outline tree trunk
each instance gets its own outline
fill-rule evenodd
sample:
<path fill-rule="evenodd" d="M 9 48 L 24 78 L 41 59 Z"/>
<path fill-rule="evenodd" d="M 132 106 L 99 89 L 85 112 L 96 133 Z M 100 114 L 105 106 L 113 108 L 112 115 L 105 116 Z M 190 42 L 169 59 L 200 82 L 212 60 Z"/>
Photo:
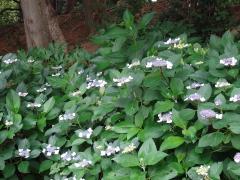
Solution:
<path fill-rule="evenodd" d="M 54 13 L 54 11 L 49 1 L 50 0 L 21 0 L 21 6 L 23 14 L 24 24 L 26 37 L 27 45 L 28 49 L 29 49 L 33 47 L 47 47 L 50 42 L 66 43 L 65 42 L 65 40 Z"/>

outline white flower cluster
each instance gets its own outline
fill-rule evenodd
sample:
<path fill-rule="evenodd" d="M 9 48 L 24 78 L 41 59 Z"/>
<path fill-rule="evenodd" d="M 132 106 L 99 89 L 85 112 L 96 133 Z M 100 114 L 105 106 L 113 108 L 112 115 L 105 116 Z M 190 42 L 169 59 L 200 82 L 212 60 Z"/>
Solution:
<path fill-rule="evenodd" d="M 196 172 L 197 174 L 204 177 L 208 177 L 208 172 L 210 168 L 210 166 L 202 165 L 198 167 L 197 166 Z"/>
<path fill-rule="evenodd" d="M 178 44 L 174 44 L 173 48 L 182 49 L 186 47 L 189 47 L 190 45 L 191 44 L 180 43 Z"/>
<path fill-rule="evenodd" d="M 42 87 L 38 89 L 37 88 L 36 92 L 41 93 L 47 90 L 47 88 L 46 87 Z"/>
<path fill-rule="evenodd" d="M 131 76 L 126 77 L 118 78 L 119 79 L 115 78 L 114 77 L 113 82 L 117 83 L 117 86 L 122 86 L 122 85 L 127 83 L 133 80 L 133 77 Z"/>
<path fill-rule="evenodd" d="M 81 130 L 78 135 L 80 138 L 84 138 L 89 139 L 91 136 L 93 132 L 92 128 L 88 128 L 88 129 L 83 131 Z"/>
<path fill-rule="evenodd" d="M 64 113 L 66 114 L 59 115 L 59 121 L 65 121 L 72 120 L 76 117 L 76 113 Z"/>
<path fill-rule="evenodd" d="M 140 65 L 140 61 L 135 61 L 130 64 L 127 64 L 127 68 L 130 69 L 132 68 Z"/>
<path fill-rule="evenodd" d="M 40 108 L 42 105 L 39 103 L 28 103 L 27 106 L 27 108 Z"/>
<path fill-rule="evenodd" d="M 55 155 L 59 154 L 60 148 L 60 147 L 53 146 L 50 144 L 49 144 L 44 148 L 43 148 L 42 152 L 47 156 L 49 157 L 53 155 L 54 153 Z"/>
<path fill-rule="evenodd" d="M 124 153 L 129 153 L 135 150 L 137 147 L 134 143 L 131 143 L 131 144 L 125 147 L 122 152 L 122 153 L 126 154 Z"/>
<path fill-rule="evenodd" d="M 20 148 L 22 149 L 18 149 L 18 155 L 21 157 L 25 158 L 29 158 L 30 156 L 30 154 L 31 150 L 29 149 L 24 149 Z"/>
<path fill-rule="evenodd" d="M 199 113 L 199 114 L 202 118 L 208 120 L 206 119 L 211 119 L 215 118 L 218 119 L 222 119 L 223 118 L 223 114 L 218 114 L 214 111 L 210 109 L 203 109 L 205 110 L 201 110 Z"/>
<path fill-rule="evenodd" d="M 169 113 L 163 113 L 165 114 L 159 113 L 158 116 L 159 120 L 156 122 L 162 123 L 160 122 L 165 122 L 169 124 L 170 123 L 172 123 L 172 112 L 167 112 Z"/>
<path fill-rule="evenodd" d="M 78 168 L 84 168 L 89 166 L 93 164 L 92 161 L 84 159 L 82 161 L 75 163 L 74 164 L 75 167 Z"/>
<path fill-rule="evenodd" d="M 77 177 L 75 176 L 71 177 L 68 178 L 64 177 L 61 179 L 66 180 L 86 180 L 83 178 L 77 179 Z M 52 178 L 51 180 L 53 180 Z"/>
<path fill-rule="evenodd" d="M 89 81 L 86 88 L 89 89 L 95 87 L 99 88 L 103 87 L 108 83 L 106 81 L 102 80 L 92 79 L 94 80 L 89 80 Z"/>
<path fill-rule="evenodd" d="M 52 77 L 59 77 L 61 74 L 62 73 L 59 72 L 51 74 Z"/>
<path fill-rule="evenodd" d="M 186 89 L 196 89 L 204 86 L 204 83 L 199 83 L 195 82 L 191 84 L 186 87 Z"/>
<path fill-rule="evenodd" d="M 80 70 L 76 73 L 79 75 L 83 74 L 84 72 L 84 70 Z"/>
<path fill-rule="evenodd" d="M 58 65 L 60 66 L 52 66 L 51 69 L 55 70 L 59 70 L 63 68 L 62 65 Z"/>
<path fill-rule="evenodd" d="M 166 45 L 176 44 L 179 43 L 181 39 L 179 38 L 171 39 L 170 37 L 168 40 L 163 43 Z"/>
<path fill-rule="evenodd" d="M 237 152 L 234 157 L 234 161 L 237 163 L 240 163 L 240 152 Z"/>
<path fill-rule="evenodd" d="M 28 92 L 18 92 L 18 96 L 22 97 L 26 97 L 28 94 Z"/>
<path fill-rule="evenodd" d="M 228 81 L 224 79 L 220 79 L 216 82 L 215 87 L 217 88 L 221 88 L 230 86 L 231 84 L 227 82 Z"/>
<path fill-rule="evenodd" d="M 110 156 L 120 151 L 120 147 L 118 146 L 114 146 L 111 144 L 109 144 L 105 150 L 101 151 L 101 156 Z"/>
<path fill-rule="evenodd" d="M 80 95 L 82 93 L 79 89 L 78 91 L 72 92 L 70 95 L 74 97 Z"/>
<path fill-rule="evenodd" d="M 32 59 L 28 59 L 27 63 L 28 61 L 28 63 L 32 63 L 36 61 Z"/>
<path fill-rule="evenodd" d="M 184 101 L 196 101 L 205 102 L 206 100 L 204 97 L 197 93 L 192 93 L 194 94 L 191 94 L 184 99 Z"/>
<path fill-rule="evenodd" d="M 74 152 L 68 151 L 62 154 L 60 155 L 62 156 L 60 156 L 63 161 L 69 161 L 76 160 L 77 156 L 75 155 L 78 155 Z"/>
<path fill-rule="evenodd" d="M 13 121 L 10 121 L 6 120 L 4 124 L 8 127 L 12 125 L 13 125 Z"/>
<path fill-rule="evenodd" d="M 146 67 L 146 68 L 159 67 L 166 67 L 168 69 L 172 69 L 173 65 L 172 62 L 165 60 L 164 60 L 161 58 L 156 57 L 154 60 L 147 62 Z"/>
<path fill-rule="evenodd" d="M 240 100 L 240 94 L 235 94 L 234 96 L 230 97 L 230 101 L 233 102 L 239 102 Z"/>
<path fill-rule="evenodd" d="M 229 58 L 225 58 L 220 60 L 220 64 L 223 64 L 225 66 L 231 66 L 232 67 L 236 65 L 238 61 L 237 60 L 235 57 L 231 57 Z"/>
<path fill-rule="evenodd" d="M 112 126 L 108 125 L 106 125 L 105 128 L 105 130 L 111 130 L 112 128 Z"/>
<path fill-rule="evenodd" d="M 18 59 L 14 58 L 16 59 L 9 59 L 3 60 L 4 63 L 8 65 L 14 63 L 18 61 Z"/>

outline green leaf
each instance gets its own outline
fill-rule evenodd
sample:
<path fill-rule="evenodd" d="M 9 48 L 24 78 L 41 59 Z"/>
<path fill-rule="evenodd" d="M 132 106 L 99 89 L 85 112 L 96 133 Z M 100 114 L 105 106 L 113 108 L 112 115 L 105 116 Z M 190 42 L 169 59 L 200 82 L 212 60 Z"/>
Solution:
<path fill-rule="evenodd" d="M 53 163 L 53 161 L 49 160 L 44 160 L 40 165 L 39 169 L 39 173 L 49 170 L 51 166 Z"/>
<path fill-rule="evenodd" d="M 240 135 L 233 135 L 232 134 L 231 139 L 232 146 L 238 150 L 240 150 Z"/>
<path fill-rule="evenodd" d="M 208 84 L 205 85 L 198 90 L 198 93 L 201 95 L 207 100 L 211 97 L 212 91 L 212 89 L 210 85 Z"/>
<path fill-rule="evenodd" d="M 215 133 L 210 133 L 205 135 L 200 138 L 198 145 L 198 147 L 208 147 L 206 146 L 214 147 L 218 145 L 222 142 L 224 138 L 224 134 L 220 132 L 213 132 Z"/>
<path fill-rule="evenodd" d="M 43 106 L 43 111 L 44 113 L 48 113 L 53 107 L 55 103 L 55 101 L 54 97 L 52 97 L 46 101 Z"/>
<path fill-rule="evenodd" d="M 139 166 L 139 162 L 138 158 L 136 154 L 120 154 L 113 158 L 114 161 L 124 167 L 132 167 Z"/>
<path fill-rule="evenodd" d="M 167 156 L 167 154 L 157 150 L 156 146 L 153 140 L 151 139 L 149 139 L 144 142 L 139 150 L 138 155 L 139 160 L 144 162 L 145 165 L 153 165 L 157 163 L 163 159 Z"/>
<path fill-rule="evenodd" d="M 170 83 L 170 87 L 172 91 L 174 96 L 177 96 L 183 94 L 184 89 L 184 85 L 182 80 L 178 78 L 173 78 Z"/>
<path fill-rule="evenodd" d="M 38 118 L 37 125 L 39 130 L 43 132 L 43 131 L 46 126 L 46 119 L 47 118 L 43 117 L 39 119 Z"/>
<path fill-rule="evenodd" d="M 10 90 L 6 97 L 6 105 L 8 109 L 16 113 L 19 111 L 20 105 L 20 98 L 14 90 Z"/>
<path fill-rule="evenodd" d="M 5 167 L 2 173 L 3 173 L 4 177 L 7 178 L 8 178 L 14 175 L 15 171 L 15 166 L 12 164 L 9 164 L 5 165 Z"/>
<path fill-rule="evenodd" d="M 150 12 L 152 13 L 148 13 L 143 16 L 140 21 L 138 25 L 138 28 L 141 29 L 146 28 L 146 26 L 150 23 L 153 18 L 155 14 L 154 12 Z"/>
<path fill-rule="evenodd" d="M 162 151 L 170 149 L 172 149 L 176 148 L 184 143 L 184 138 L 177 136 L 170 136 L 165 139 L 164 140 L 160 147 L 161 152 Z"/>
<path fill-rule="evenodd" d="M 209 175 L 212 180 L 221 180 L 220 176 L 222 172 L 223 168 L 223 163 L 221 162 L 216 163 L 212 164 L 209 171 Z"/>
<path fill-rule="evenodd" d="M 130 11 L 129 10 L 125 10 L 124 15 L 123 13 L 123 18 L 125 25 L 127 28 L 131 28 L 134 24 L 134 18 Z"/>
<path fill-rule="evenodd" d="M 155 115 L 159 113 L 166 112 L 170 110 L 174 107 L 174 103 L 168 100 L 166 101 L 160 101 L 156 102 L 156 104 L 154 106 L 154 110 L 153 114 Z"/>
<path fill-rule="evenodd" d="M 19 164 L 18 165 L 18 171 L 22 173 L 28 173 L 29 171 L 29 165 L 30 165 L 28 161 L 23 161 Z"/>

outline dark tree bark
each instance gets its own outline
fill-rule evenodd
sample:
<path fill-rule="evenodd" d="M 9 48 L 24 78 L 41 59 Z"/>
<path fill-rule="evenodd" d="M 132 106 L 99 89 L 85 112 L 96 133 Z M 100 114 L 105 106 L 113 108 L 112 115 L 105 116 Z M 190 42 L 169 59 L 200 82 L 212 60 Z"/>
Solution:
<path fill-rule="evenodd" d="M 26 38 L 28 50 L 29 49 L 33 47 L 47 47 L 50 42 L 66 43 L 65 42 L 65 40 L 54 13 L 54 11 L 51 5 L 49 0 L 21 0 L 21 6 L 23 14 L 24 23 Z"/>

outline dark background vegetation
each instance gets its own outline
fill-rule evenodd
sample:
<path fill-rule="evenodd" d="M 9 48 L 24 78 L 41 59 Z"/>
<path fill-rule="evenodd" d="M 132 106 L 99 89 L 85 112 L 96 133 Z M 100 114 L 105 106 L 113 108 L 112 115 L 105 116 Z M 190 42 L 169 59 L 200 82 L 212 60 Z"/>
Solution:
<path fill-rule="evenodd" d="M 154 3 L 149 0 L 94 0 L 89 7 L 84 7 L 82 0 L 56 0 L 51 0 L 56 12 L 61 28 L 70 47 L 81 46 L 91 51 L 95 50 L 96 47 L 88 41 L 88 36 L 97 32 L 102 28 L 113 23 L 117 23 L 121 22 L 122 14 L 125 9 L 129 9 L 134 14 L 136 19 L 139 19 L 144 13 L 153 11 L 156 12 L 155 18 L 153 23 L 159 25 L 164 21 L 178 22 L 188 26 L 190 30 L 194 35 L 199 36 L 204 40 L 208 38 L 210 34 L 220 34 L 229 29 L 238 35 L 240 18 L 240 0 L 160 0 Z M 23 25 L 22 13 L 20 7 L 19 0 L 0 0 L 0 53 L 5 53 L 26 47 Z"/>

